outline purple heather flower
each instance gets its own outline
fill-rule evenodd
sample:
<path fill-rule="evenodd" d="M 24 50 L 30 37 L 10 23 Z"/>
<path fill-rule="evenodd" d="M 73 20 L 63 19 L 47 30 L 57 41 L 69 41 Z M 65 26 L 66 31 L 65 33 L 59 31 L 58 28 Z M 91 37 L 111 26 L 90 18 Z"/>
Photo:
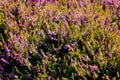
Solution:
<path fill-rule="evenodd" d="M 28 47 L 29 46 L 28 42 L 25 42 L 24 45 L 24 47 Z"/>
<path fill-rule="evenodd" d="M 109 21 L 107 17 L 104 24 L 107 25 L 108 25 Z"/>
<path fill-rule="evenodd" d="M 97 15 L 93 18 L 96 19 L 100 16 L 98 15 Z"/>
<path fill-rule="evenodd" d="M 13 79 L 17 79 L 19 77 L 16 75 L 12 74 L 8 74 L 6 75 Z"/>
<path fill-rule="evenodd" d="M 17 55 L 15 59 L 17 61 L 19 61 L 20 57 Z"/>
<path fill-rule="evenodd" d="M 108 55 L 111 59 L 112 58 L 112 54 L 110 53 L 108 53 Z"/>
<path fill-rule="evenodd" d="M 37 78 L 37 80 L 40 80 L 40 78 Z"/>
<path fill-rule="evenodd" d="M 82 7 L 86 7 L 87 5 L 87 1 L 85 0 L 79 0 Z"/>
<path fill-rule="evenodd" d="M 52 41 L 56 41 L 58 40 L 54 37 L 50 37 L 50 38 Z"/>
<path fill-rule="evenodd" d="M 33 51 L 33 50 L 29 50 L 29 51 L 32 55 Z"/>
<path fill-rule="evenodd" d="M 101 50 L 98 50 L 98 54 L 101 54 L 102 53 Z"/>
<path fill-rule="evenodd" d="M 58 47 L 57 49 L 58 51 L 61 50 L 61 47 Z"/>
<path fill-rule="evenodd" d="M 77 18 L 76 17 L 76 22 L 78 22 L 82 20 L 82 16 L 81 16 Z"/>
<path fill-rule="evenodd" d="M 51 57 L 53 55 L 49 53 L 48 56 Z"/>
<path fill-rule="evenodd" d="M 117 8 L 120 6 L 116 3 L 114 3 L 114 6 Z"/>
<path fill-rule="evenodd" d="M 56 17 L 52 17 L 51 21 L 54 22 L 56 19 Z"/>
<path fill-rule="evenodd" d="M 94 51 L 93 53 L 91 53 L 92 56 L 96 56 L 95 55 Z"/>
<path fill-rule="evenodd" d="M 24 0 L 25 3 L 27 0 Z"/>
<path fill-rule="evenodd" d="M 6 52 L 7 56 L 10 56 L 10 51 L 9 47 L 6 47 Z"/>
<path fill-rule="evenodd" d="M 87 23 L 89 22 L 88 17 L 87 19 L 84 15 L 84 22 Z"/>
<path fill-rule="evenodd" d="M 94 72 L 93 77 L 95 77 L 96 79 L 97 76 L 96 72 L 95 74 Z"/>
<path fill-rule="evenodd" d="M 0 71 L 3 71 L 5 69 L 2 67 L 0 67 Z"/>
<path fill-rule="evenodd" d="M 3 63 L 8 64 L 9 64 L 9 62 L 3 58 L 0 59 Z"/>
<path fill-rule="evenodd" d="M 48 29 L 48 34 L 49 36 L 53 36 L 56 35 L 55 32 L 53 32 L 49 30 Z"/>
<path fill-rule="evenodd" d="M 111 0 L 107 0 L 107 2 L 108 4 L 113 5 L 115 3 Z"/>
<path fill-rule="evenodd" d="M 33 66 L 32 69 L 36 71 L 37 70 L 37 66 Z"/>
<path fill-rule="evenodd" d="M 78 42 L 76 41 L 71 44 L 73 46 L 77 45 Z"/>
<path fill-rule="evenodd" d="M 10 78 L 17 79 L 18 77 L 19 76 L 15 75 L 10 74 L 9 76 Z"/>
<path fill-rule="evenodd" d="M 54 0 L 55 5 L 59 5 L 57 1 L 58 0 Z"/>
<path fill-rule="evenodd" d="M 109 30 L 109 32 L 111 32 L 115 29 L 110 27 Z"/>
<path fill-rule="evenodd" d="M 94 66 L 90 66 L 91 71 L 92 70 L 96 70 L 94 71 L 98 70 L 98 68 L 95 64 Z"/>
<path fill-rule="evenodd" d="M 43 66 L 48 67 L 48 64 L 46 62 L 42 64 L 45 65 Z"/>
<path fill-rule="evenodd" d="M 46 59 L 46 56 L 44 52 L 41 52 L 42 58 L 45 59 Z"/>
<path fill-rule="evenodd" d="M 120 31 L 119 32 L 118 30 L 117 35 L 120 35 Z"/>
<path fill-rule="evenodd" d="M 42 4 L 46 5 L 45 4 L 49 1 L 48 0 L 44 0 Z"/>
<path fill-rule="evenodd" d="M 77 76 L 81 76 L 81 74 L 79 73 L 77 73 Z"/>
<path fill-rule="evenodd" d="M 25 79 L 28 80 L 31 78 L 31 75 L 29 74 L 25 76 Z"/>
<path fill-rule="evenodd" d="M 65 44 L 65 49 L 70 50 L 71 47 L 68 43 L 66 46 Z"/>
<path fill-rule="evenodd" d="M 84 64 L 80 65 L 83 67 L 81 68 L 86 68 L 86 65 Z"/>
<path fill-rule="evenodd" d="M 11 53 L 11 57 L 14 57 L 18 56 L 16 53 Z"/>
<path fill-rule="evenodd" d="M 91 0 L 91 3 L 95 3 L 95 0 Z"/>
<path fill-rule="evenodd" d="M 120 54 L 120 49 L 118 51 Z"/>
<path fill-rule="evenodd" d="M 42 69 L 40 69 L 40 73 L 44 74 L 44 70 Z"/>
<path fill-rule="evenodd" d="M 37 0 L 30 0 L 31 3 L 39 1 Z"/>
<path fill-rule="evenodd" d="M 87 61 L 86 57 L 82 57 L 82 60 L 86 62 Z"/>
<path fill-rule="evenodd" d="M 19 77 L 16 75 L 12 76 L 16 79 Z"/>
<path fill-rule="evenodd" d="M 14 0 L 14 2 L 18 2 L 18 0 Z"/>
<path fill-rule="evenodd" d="M 27 60 L 31 58 L 31 56 L 26 56 L 26 58 Z"/>

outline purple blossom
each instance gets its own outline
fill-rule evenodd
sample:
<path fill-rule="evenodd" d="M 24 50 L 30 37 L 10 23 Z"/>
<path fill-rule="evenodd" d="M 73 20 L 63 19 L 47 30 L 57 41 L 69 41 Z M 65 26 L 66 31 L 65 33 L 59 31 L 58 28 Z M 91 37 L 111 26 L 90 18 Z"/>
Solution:
<path fill-rule="evenodd" d="M 82 7 L 86 7 L 87 5 L 87 0 L 79 0 Z"/>
<path fill-rule="evenodd" d="M 70 50 L 71 47 L 68 43 L 66 46 L 65 44 L 65 49 Z"/>
<path fill-rule="evenodd" d="M 24 0 L 25 3 L 27 0 Z"/>
<path fill-rule="evenodd" d="M 120 53 L 120 49 L 119 48 L 118 53 Z"/>
<path fill-rule="evenodd" d="M 90 66 L 90 69 L 93 70 L 97 71 L 98 69 L 98 68 L 95 64 L 94 66 Z"/>
<path fill-rule="evenodd" d="M 19 77 L 16 75 L 14 75 L 14 78 L 17 79 Z"/>
<path fill-rule="evenodd" d="M 48 35 L 51 36 L 55 36 L 56 35 L 55 32 L 53 32 L 49 30 L 48 31 Z"/>
<path fill-rule="evenodd" d="M 44 52 L 41 52 L 41 54 L 44 60 L 45 58 L 46 60 L 46 56 Z"/>
<path fill-rule="evenodd" d="M 40 0 L 30 0 L 30 3 L 37 2 Z"/>
<path fill-rule="evenodd" d="M 86 65 L 84 64 L 80 65 L 83 67 L 81 68 L 86 68 Z"/>
<path fill-rule="evenodd" d="M 31 58 L 31 56 L 26 56 L 26 58 L 27 60 Z"/>
<path fill-rule="evenodd" d="M 56 17 L 52 17 L 51 21 L 54 22 L 56 19 Z"/>
<path fill-rule="evenodd" d="M 114 6 L 117 8 L 120 6 L 116 3 L 114 3 Z"/>
<path fill-rule="evenodd" d="M 48 56 L 51 57 L 52 57 L 52 54 L 48 53 Z"/>
<path fill-rule="evenodd" d="M 29 51 L 32 55 L 33 52 L 34 51 L 30 49 Z"/>
<path fill-rule="evenodd" d="M 86 57 L 82 57 L 82 60 L 86 62 L 87 61 Z"/>
<path fill-rule="evenodd" d="M 84 16 L 84 19 L 83 19 L 85 23 L 88 23 L 89 22 L 88 18 Z"/>
<path fill-rule="evenodd" d="M 14 0 L 14 2 L 18 2 L 18 0 Z"/>
<path fill-rule="evenodd" d="M 98 54 L 101 54 L 102 53 L 101 50 L 98 50 Z"/>
<path fill-rule="evenodd" d="M 95 74 L 94 72 L 93 77 L 95 77 L 96 79 L 97 76 L 96 72 Z"/>
<path fill-rule="evenodd" d="M 44 5 L 50 0 L 43 0 L 45 1 L 41 4 L 45 4 Z"/>
<path fill-rule="evenodd" d="M 91 3 L 95 3 L 95 0 L 91 0 Z"/>
<path fill-rule="evenodd" d="M 96 19 L 100 16 L 98 15 L 97 15 L 93 18 Z"/>
<path fill-rule="evenodd" d="M 55 5 L 59 5 L 57 0 L 54 0 Z"/>
<path fill-rule="evenodd" d="M 7 56 L 10 56 L 10 51 L 9 47 L 6 47 L 6 50 L 5 48 Z"/>
<path fill-rule="evenodd" d="M 120 31 L 119 32 L 118 30 L 117 35 L 120 35 Z"/>
<path fill-rule="evenodd" d="M 109 21 L 107 17 L 104 24 L 107 25 L 108 25 Z"/>
<path fill-rule="evenodd" d="M 3 71 L 5 69 L 2 67 L 0 67 L 0 71 Z"/>
<path fill-rule="evenodd" d="M 50 37 L 51 40 L 53 41 L 57 41 L 58 39 L 54 37 Z"/>
<path fill-rule="evenodd" d="M 112 54 L 110 53 L 108 53 L 108 55 L 111 59 L 112 58 Z"/>
<path fill-rule="evenodd" d="M 36 71 L 37 70 L 37 66 L 33 66 L 32 69 Z"/>
<path fill-rule="evenodd" d="M 91 53 L 92 56 L 96 56 L 95 55 L 94 51 L 93 53 Z"/>
<path fill-rule="evenodd" d="M 3 58 L 0 59 L 3 63 L 8 64 L 9 64 L 9 62 Z"/>
<path fill-rule="evenodd" d="M 77 76 L 81 76 L 81 74 L 79 73 L 77 73 Z"/>
<path fill-rule="evenodd" d="M 8 75 L 9 77 L 13 79 L 17 79 L 19 77 L 17 75 L 9 74 Z"/>
<path fill-rule="evenodd" d="M 81 15 L 80 17 L 76 18 L 76 22 L 78 22 L 82 20 L 83 19 Z"/>
<path fill-rule="evenodd" d="M 109 30 L 109 32 L 111 32 L 115 29 L 110 27 Z"/>
<path fill-rule="evenodd" d="M 40 69 L 39 72 L 43 74 L 44 74 L 44 70 L 42 69 Z"/>
<path fill-rule="evenodd" d="M 111 0 L 107 0 L 107 2 L 108 4 L 113 5 L 115 3 Z"/>
<path fill-rule="evenodd" d="M 31 77 L 31 75 L 29 74 L 25 76 L 25 80 L 29 80 Z"/>

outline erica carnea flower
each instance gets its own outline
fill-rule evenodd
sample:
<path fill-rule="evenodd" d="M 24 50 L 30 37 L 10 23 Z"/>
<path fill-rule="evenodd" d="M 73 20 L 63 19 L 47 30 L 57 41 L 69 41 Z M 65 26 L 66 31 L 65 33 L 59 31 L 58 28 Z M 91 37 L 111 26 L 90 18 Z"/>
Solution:
<path fill-rule="evenodd" d="M 107 17 L 104 24 L 107 25 L 108 25 L 109 21 Z"/>
<path fill-rule="evenodd" d="M 65 49 L 70 50 L 71 47 L 68 43 L 66 46 L 65 44 Z"/>
<path fill-rule="evenodd" d="M 36 2 L 40 0 L 30 0 L 31 4 L 32 2 Z"/>
<path fill-rule="evenodd" d="M 10 56 L 10 51 L 9 47 L 6 47 L 6 52 L 7 56 Z"/>
<path fill-rule="evenodd" d="M 3 63 L 8 64 L 9 64 L 9 62 L 3 58 L 0 59 Z"/>
<path fill-rule="evenodd" d="M 97 71 L 98 70 L 98 66 L 94 65 L 89 67 L 91 68 L 89 69 Z"/>

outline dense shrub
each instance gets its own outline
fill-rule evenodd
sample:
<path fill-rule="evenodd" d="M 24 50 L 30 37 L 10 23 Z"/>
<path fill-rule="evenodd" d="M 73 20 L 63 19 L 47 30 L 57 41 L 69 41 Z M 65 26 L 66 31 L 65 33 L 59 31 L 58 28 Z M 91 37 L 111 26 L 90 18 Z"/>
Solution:
<path fill-rule="evenodd" d="M 120 0 L 0 0 L 0 79 L 5 80 L 13 80 L 13 79 L 17 80 L 21 79 L 26 80 L 57 80 L 55 79 L 62 80 L 80 80 L 78 79 L 85 80 L 112 80 L 110 79 L 116 80 L 120 79 L 120 29 Z"/>

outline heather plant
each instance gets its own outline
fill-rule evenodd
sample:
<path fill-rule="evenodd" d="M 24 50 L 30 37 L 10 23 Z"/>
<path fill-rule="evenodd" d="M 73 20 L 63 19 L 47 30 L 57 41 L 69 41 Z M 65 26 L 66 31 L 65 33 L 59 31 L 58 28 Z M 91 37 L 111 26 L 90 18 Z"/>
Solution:
<path fill-rule="evenodd" d="M 116 80 L 120 79 L 120 41 L 119 43 L 120 37 L 120 1 L 118 0 L 0 0 L 0 79 L 5 80 L 45 80 L 80 80 L 78 79 L 85 80 L 112 80 L 110 79 Z"/>

